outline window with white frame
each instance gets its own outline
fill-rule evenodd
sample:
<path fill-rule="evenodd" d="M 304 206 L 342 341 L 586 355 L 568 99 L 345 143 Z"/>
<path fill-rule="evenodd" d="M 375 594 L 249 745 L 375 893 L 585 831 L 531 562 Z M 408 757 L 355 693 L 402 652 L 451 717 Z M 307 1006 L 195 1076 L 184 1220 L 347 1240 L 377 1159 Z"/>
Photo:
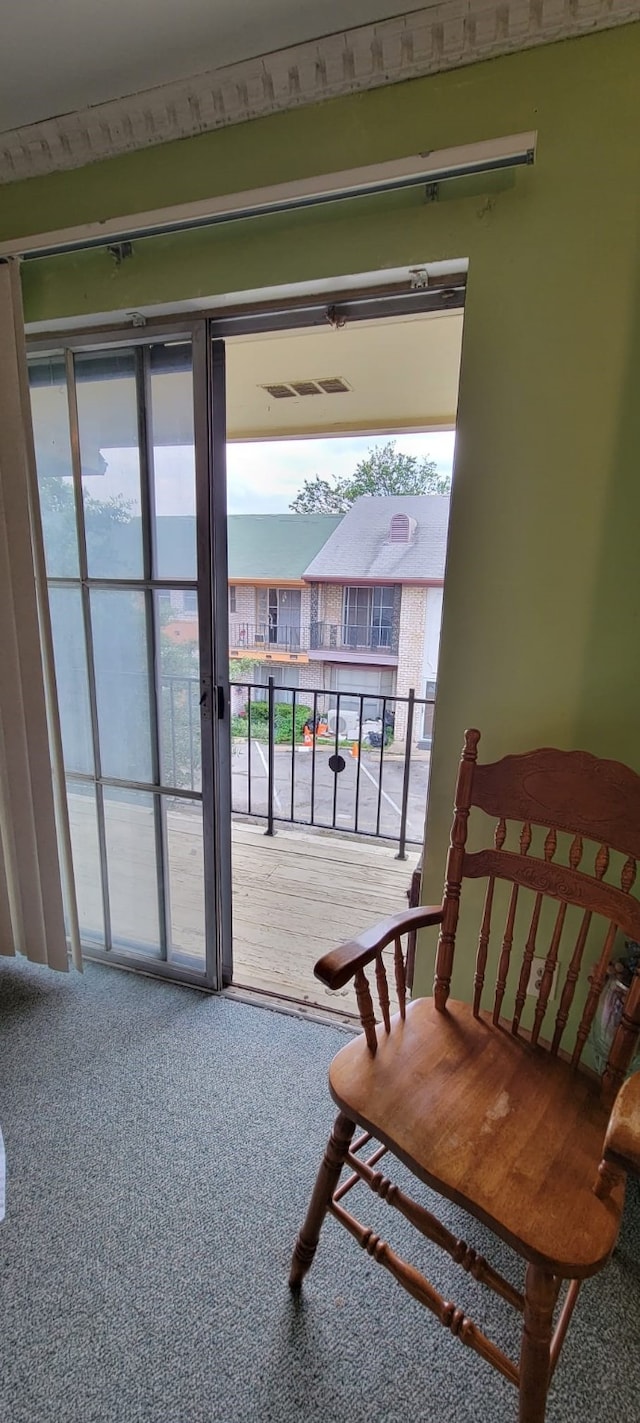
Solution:
<path fill-rule="evenodd" d="M 394 594 L 394 586 L 348 586 L 344 588 L 342 641 L 344 646 L 356 648 L 390 649 L 392 645 Z"/>

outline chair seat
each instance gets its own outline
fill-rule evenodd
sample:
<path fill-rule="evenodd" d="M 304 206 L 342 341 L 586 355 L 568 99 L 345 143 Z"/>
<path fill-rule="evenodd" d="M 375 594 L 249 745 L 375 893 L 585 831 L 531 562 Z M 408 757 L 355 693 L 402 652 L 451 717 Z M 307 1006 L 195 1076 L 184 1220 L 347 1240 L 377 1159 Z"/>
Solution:
<path fill-rule="evenodd" d="M 470 1005 L 449 1000 L 446 1012 L 437 1012 L 432 999 L 419 999 L 408 1005 L 405 1022 L 396 1016 L 389 1035 L 378 1029 L 378 1052 L 373 1058 L 361 1036 L 339 1051 L 330 1068 L 330 1091 L 341 1112 L 369 1131 L 429 1185 L 488 1225 L 523 1257 L 567 1279 L 591 1276 L 605 1263 L 616 1242 L 625 1190 L 618 1187 L 605 1202 L 592 1193 L 610 1111 L 600 1101 L 599 1083 L 543 1050 L 482 1018 L 474 1019 Z"/>

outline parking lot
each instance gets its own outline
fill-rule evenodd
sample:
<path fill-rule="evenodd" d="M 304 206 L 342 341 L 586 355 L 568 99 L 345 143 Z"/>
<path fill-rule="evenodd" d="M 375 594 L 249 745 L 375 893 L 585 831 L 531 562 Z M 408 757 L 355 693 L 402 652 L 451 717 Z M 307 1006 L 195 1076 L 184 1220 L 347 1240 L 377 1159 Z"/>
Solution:
<path fill-rule="evenodd" d="M 339 748 L 344 768 L 337 773 L 328 766 L 335 747 L 316 742 L 315 754 L 310 746 L 276 746 L 274 754 L 274 817 L 280 820 L 397 840 L 400 834 L 404 767 L 404 756 L 364 747 L 360 758 L 354 757 L 348 747 Z M 232 744 L 232 805 L 235 813 L 266 817 L 268 806 L 268 749 L 266 743 L 235 740 Z M 429 768 L 429 753 L 413 751 L 411 756 L 406 836 L 409 843 L 422 844 Z"/>

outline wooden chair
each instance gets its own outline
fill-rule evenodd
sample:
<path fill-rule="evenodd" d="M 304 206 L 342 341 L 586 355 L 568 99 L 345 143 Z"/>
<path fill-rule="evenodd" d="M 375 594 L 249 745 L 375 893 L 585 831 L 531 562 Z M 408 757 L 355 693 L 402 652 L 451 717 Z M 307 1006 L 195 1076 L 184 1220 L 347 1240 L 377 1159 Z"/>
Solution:
<path fill-rule="evenodd" d="M 416 908 L 385 921 L 320 959 L 314 971 L 333 990 L 354 979 L 364 1033 L 339 1051 L 330 1068 L 330 1092 L 339 1110 L 293 1256 L 289 1285 L 296 1290 L 312 1262 L 327 1211 L 449 1330 L 519 1388 L 519 1423 L 544 1423 L 547 1393 L 582 1280 L 603 1269 L 617 1240 L 628 1170 L 640 1174 L 640 1072 L 625 1080 L 640 1028 L 640 976 L 630 986 L 602 1080 L 580 1064 L 619 932 L 640 941 L 640 903 L 631 895 L 640 851 L 640 777 L 623 765 L 583 753 L 544 749 L 483 765 L 476 764 L 479 732 L 468 731 L 460 764 L 443 906 Z M 519 1365 L 492 1343 L 460 1309 L 442 1299 L 426 1278 L 346 1209 L 343 1198 L 362 1181 L 472 1275 L 498 1293 L 524 1317 Z M 527 1263 L 522 1293 L 376 1168 L 387 1151 L 396 1156 L 424 1183 L 487 1225 Z M 471 1005 L 449 998 L 462 880 L 487 879 L 478 940 Z M 434 996 L 407 1003 L 402 935 L 439 924 Z M 497 821 L 492 847 L 469 852 L 466 847 L 469 812 L 474 806 Z M 393 944 L 398 1012 L 392 1017 L 383 949 Z M 491 939 L 492 911 L 503 893 L 507 919 L 495 945 Z M 534 957 L 545 956 L 538 998 L 526 997 Z M 498 961 L 492 1007 L 482 1008 L 488 961 Z M 571 1055 L 560 1049 L 572 1006 L 579 1021 Z M 365 966 L 374 970 L 381 1020 L 377 1025 Z M 508 822 L 518 822 L 513 849 L 507 847 Z M 514 1006 L 505 1022 L 505 999 Z M 552 1003 L 556 975 L 559 1001 Z"/>

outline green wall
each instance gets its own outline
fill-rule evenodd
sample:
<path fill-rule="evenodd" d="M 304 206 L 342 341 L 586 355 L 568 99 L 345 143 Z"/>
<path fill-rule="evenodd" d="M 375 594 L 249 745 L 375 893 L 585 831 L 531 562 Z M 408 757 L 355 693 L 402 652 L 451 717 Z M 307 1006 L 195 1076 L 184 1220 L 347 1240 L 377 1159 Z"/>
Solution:
<path fill-rule="evenodd" d="M 537 163 L 504 192 L 426 205 L 414 194 L 137 244 L 134 258 L 117 270 L 104 252 L 27 264 L 24 283 L 27 318 L 52 320 L 64 314 L 107 310 L 441 258 L 467 256 L 470 262 L 459 409 L 459 423 L 427 841 L 425 898 L 439 900 L 457 759 L 465 725 L 481 727 L 483 758 L 544 743 L 581 747 L 639 764 L 640 680 L 635 667 L 640 618 L 640 583 L 634 555 L 640 498 L 639 291 L 640 143 L 640 28 L 636 25 L 269 119 L 1 191 L 0 236 L 42 229 L 533 128 L 539 134 Z M 431 979 L 432 952 L 422 950 L 415 986 L 424 991 Z M 460 993 L 469 958 L 462 946 L 454 988 Z"/>

